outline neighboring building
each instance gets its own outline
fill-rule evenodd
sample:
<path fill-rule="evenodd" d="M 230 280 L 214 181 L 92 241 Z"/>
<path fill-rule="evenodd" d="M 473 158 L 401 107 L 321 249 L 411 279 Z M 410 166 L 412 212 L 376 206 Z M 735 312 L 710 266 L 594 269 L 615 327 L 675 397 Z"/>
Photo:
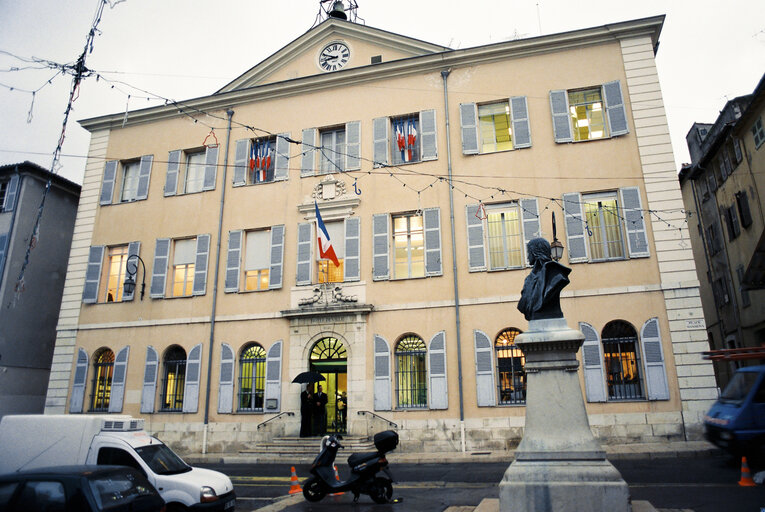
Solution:
<path fill-rule="evenodd" d="M 61 305 L 68 259 L 81 187 L 30 162 L 16 164 L 0 166 L 0 417 L 7 414 L 42 413 L 44 409 L 56 336 L 56 326 Z M 45 188 L 50 183 L 37 233 L 32 241 L 34 249 L 29 251 L 30 244 Z"/>
<path fill-rule="evenodd" d="M 765 348 L 765 223 L 763 219 L 763 200 L 759 191 L 765 188 L 765 128 L 762 121 L 765 116 L 765 75 L 752 94 L 728 101 L 714 124 L 695 123 L 686 137 L 692 162 L 684 166 L 679 176 L 685 207 L 690 212 L 689 221 L 692 245 L 700 282 L 701 295 L 711 349 Z M 724 387 L 738 364 L 761 364 L 762 358 L 736 362 L 718 361 L 715 365 L 719 386 Z"/>
<path fill-rule="evenodd" d="M 46 409 L 50 413 L 121 412 L 146 418 L 146 426 L 182 451 L 247 449 L 275 435 L 297 434 L 300 423 L 298 374 L 311 369 L 323 373 L 329 397 L 327 426 L 358 435 L 396 423 L 404 449 L 479 449 L 501 449 L 517 445 L 524 425 L 525 359 L 512 341 L 528 324 L 515 308 L 527 273 L 525 241 L 552 231 L 551 214 L 556 212 L 572 275 L 561 301 L 568 322 L 586 334 L 582 380 L 593 430 L 608 443 L 699 437 L 702 416 L 716 395 L 712 365 L 700 356 L 707 346 L 698 287 L 654 59 L 663 16 L 457 51 L 340 19 L 326 20 L 209 97 L 81 121 L 92 137 Z M 318 254 L 316 203 L 339 265 Z M 126 257 L 141 257 L 135 291 L 125 289 Z M 144 277 L 150 283 L 142 300 L 139 289 Z"/>

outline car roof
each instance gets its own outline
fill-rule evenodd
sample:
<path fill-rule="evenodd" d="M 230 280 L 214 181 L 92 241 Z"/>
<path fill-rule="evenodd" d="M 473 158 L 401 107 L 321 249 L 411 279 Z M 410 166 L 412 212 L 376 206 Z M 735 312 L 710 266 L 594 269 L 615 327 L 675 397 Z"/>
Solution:
<path fill-rule="evenodd" d="M 125 466 L 109 465 L 66 465 L 62 466 L 55 466 L 38 468 L 0 475 L 0 480 L 24 478 L 50 476 L 79 476 L 79 477 L 110 473 L 117 471 L 124 471 L 137 472 L 133 469 Z"/>
<path fill-rule="evenodd" d="M 739 368 L 735 371 L 740 372 L 761 372 L 765 371 L 765 365 L 758 365 L 754 366 L 748 366 Z"/>

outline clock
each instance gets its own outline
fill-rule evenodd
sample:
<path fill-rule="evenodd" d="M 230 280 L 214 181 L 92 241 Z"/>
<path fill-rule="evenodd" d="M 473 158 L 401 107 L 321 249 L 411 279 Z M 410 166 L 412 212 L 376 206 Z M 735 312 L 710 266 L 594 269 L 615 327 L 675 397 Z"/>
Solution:
<path fill-rule="evenodd" d="M 321 51 L 319 55 L 319 65 L 322 70 L 327 71 L 335 71 L 341 69 L 348 63 L 350 56 L 350 50 L 346 44 L 342 42 L 332 42 L 325 46 Z"/>

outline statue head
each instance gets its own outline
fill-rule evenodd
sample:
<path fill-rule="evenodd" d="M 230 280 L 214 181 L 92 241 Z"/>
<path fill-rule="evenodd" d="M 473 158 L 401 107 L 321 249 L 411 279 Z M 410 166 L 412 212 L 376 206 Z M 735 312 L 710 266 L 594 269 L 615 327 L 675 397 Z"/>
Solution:
<path fill-rule="evenodd" d="M 538 261 L 542 263 L 552 260 L 551 255 L 551 247 L 549 242 L 543 238 L 534 238 L 529 241 L 527 245 L 527 255 L 529 264 L 532 266 Z"/>

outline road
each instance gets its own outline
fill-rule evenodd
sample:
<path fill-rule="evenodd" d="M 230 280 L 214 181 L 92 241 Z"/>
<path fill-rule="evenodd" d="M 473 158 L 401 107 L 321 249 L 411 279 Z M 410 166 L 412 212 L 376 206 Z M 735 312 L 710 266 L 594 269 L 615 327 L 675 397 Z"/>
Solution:
<path fill-rule="evenodd" d="M 658 509 L 683 509 L 698 512 L 760 512 L 765 509 L 765 487 L 741 487 L 737 483 L 742 473 L 739 462 L 724 456 L 711 456 L 703 458 L 688 458 L 645 460 L 615 460 L 614 464 L 628 483 L 632 500 L 648 500 Z M 441 512 L 450 506 L 475 506 L 484 498 L 497 498 L 499 483 L 507 467 L 507 463 L 472 463 L 468 464 L 392 464 L 391 469 L 397 481 L 394 485 L 394 497 L 403 498 L 400 504 L 388 505 L 376 505 L 367 496 L 362 496 L 358 505 L 354 506 L 351 495 L 328 497 L 317 504 L 310 504 L 298 498 L 296 503 L 284 502 L 286 512 L 309 511 L 394 511 Z M 280 501 L 289 493 L 291 472 L 290 466 L 282 464 L 243 465 L 204 464 L 200 466 L 224 472 L 232 478 L 238 498 L 236 511 L 241 512 L 255 510 Z M 295 465 L 297 476 L 301 482 L 308 476 L 308 465 Z M 348 468 L 338 467 L 342 479 Z M 753 474 L 759 468 L 751 468 Z"/>

